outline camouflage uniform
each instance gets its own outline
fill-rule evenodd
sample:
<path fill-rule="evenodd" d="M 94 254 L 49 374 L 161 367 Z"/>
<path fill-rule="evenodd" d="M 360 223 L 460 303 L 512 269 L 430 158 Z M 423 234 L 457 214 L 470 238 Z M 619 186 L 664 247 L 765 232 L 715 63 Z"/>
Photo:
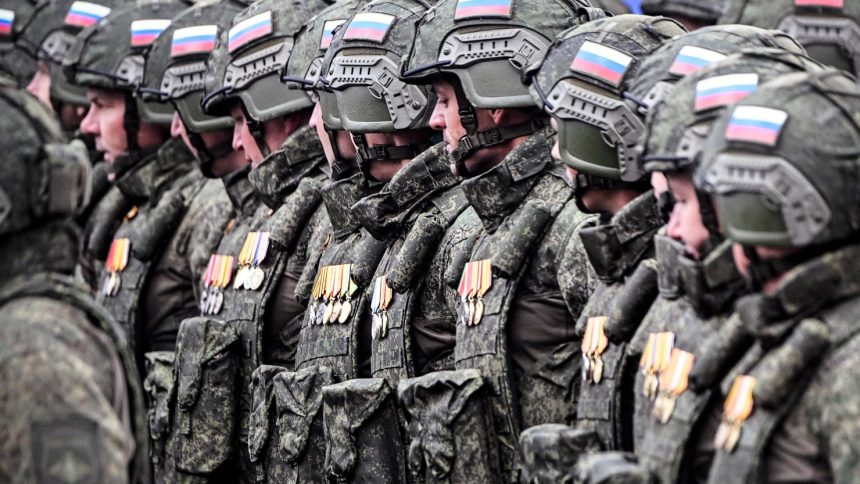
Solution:
<path fill-rule="evenodd" d="M 320 216 L 322 182 L 326 179 L 322 149 L 312 129 L 304 125 L 288 136 L 280 149 L 269 154 L 256 168 L 243 170 L 223 179 L 235 213 L 212 256 L 233 256 L 224 288 L 207 287 L 207 300 L 201 305 L 205 314 L 182 322 L 176 355 L 175 390 L 171 444 L 175 467 L 182 480 L 216 481 L 226 479 L 249 482 L 266 475 L 264 468 L 254 469 L 258 456 L 258 425 L 254 416 L 253 394 L 257 385 L 255 371 L 261 364 L 293 369 L 299 323 L 305 307 L 293 297 L 308 260 L 312 242 L 325 222 Z M 228 29 L 221 30 L 215 50 L 207 63 L 204 110 L 209 116 L 223 116 L 230 101 L 240 102 L 251 115 L 250 123 L 262 123 L 259 113 L 276 106 L 261 106 L 260 92 L 245 92 L 246 85 L 233 83 L 236 69 L 262 50 L 290 52 L 293 34 L 302 19 L 318 7 L 317 3 L 288 6 L 261 1 L 231 18 L 232 28 L 258 15 L 271 16 L 273 26 L 270 32 L 228 52 Z M 269 86 L 285 63 L 286 57 L 277 57 L 278 64 L 250 73 L 258 77 L 253 86 Z M 248 261 L 237 261 L 245 246 L 259 234 L 267 239 L 255 248 Z M 303 92 L 293 97 L 300 110 L 311 103 Z M 250 273 L 256 272 L 256 282 L 251 282 Z"/>
<path fill-rule="evenodd" d="M 714 197 L 725 236 L 743 247 L 749 259 L 748 276 L 754 286 L 768 289 L 738 300 L 735 316 L 755 342 L 721 384 L 722 394 L 732 393 L 723 408 L 722 422 L 714 434 L 713 427 L 706 428 L 696 450 L 717 447 L 708 482 L 777 482 L 797 479 L 806 482 L 851 482 L 857 478 L 860 451 L 855 437 L 858 418 L 857 392 L 857 339 L 858 287 L 856 272 L 858 218 L 855 208 L 858 202 L 856 157 L 841 156 L 858 148 L 857 112 L 860 107 L 860 92 L 853 78 L 831 70 L 823 72 L 787 75 L 763 85 L 720 117 L 705 145 L 696 183 Z M 755 138 L 733 128 L 726 129 L 748 112 L 758 112 L 772 121 L 775 137 Z M 774 258 L 758 257 L 755 246 L 795 248 L 791 255 Z M 816 143 L 808 143 L 814 132 Z"/>
<path fill-rule="evenodd" d="M 4 144 L 3 179 L 0 183 L 0 245 L 3 255 L 0 266 L 5 279 L 0 287 L 0 314 L 3 322 L 0 333 L 0 375 L 4 381 L 0 393 L 0 479 L 4 482 L 148 482 L 147 449 L 143 431 L 143 401 L 134 362 L 125 350 L 113 319 L 71 277 L 80 232 L 70 218 L 88 202 L 89 166 L 83 144 L 62 145 L 62 132 L 50 112 L 35 99 L 22 92 L 3 87 L 0 96 L 7 132 Z"/>
<path fill-rule="evenodd" d="M 403 69 L 407 82 L 421 82 L 437 74 L 454 76 L 462 126 L 468 131 L 451 155 L 461 175 L 473 175 L 460 186 L 472 209 L 460 215 L 460 219 L 478 216 L 481 226 L 467 257 L 451 266 L 446 277 L 450 289 L 461 289 L 469 268 L 482 267 L 486 275 L 475 291 L 460 290 L 454 303 L 457 317 L 454 372 L 436 372 L 400 383 L 399 394 L 412 419 L 410 461 L 413 472 L 431 482 L 468 479 L 475 482 L 516 481 L 519 469 L 516 436 L 523 425 L 565 421 L 573 397 L 569 355 L 556 353 L 556 347 L 573 337 L 573 316 L 578 313 L 590 293 L 586 265 L 574 267 L 580 290 L 561 293 L 559 266 L 574 231 L 585 218 L 576 207 L 562 169 L 550 158 L 552 132 L 541 115 L 525 123 L 479 132 L 468 110 L 502 108 L 530 109 L 534 107 L 526 88 L 521 82 L 522 72 L 548 49 L 551 38 L 570 23 L 546 19 L 547 9 L 553 9 L 553 19 L 561 19 L 557 9 L 572 9 L 589 4 L 568 2 L 518 2 L 507 19 L 493 19 L 461 12 L 455 1 L 440 2 L 421 21 L 413 50 Z M 469 173 L 463 162 L 474 150 L 519 137 L 525 138 L 494 167 L 481 174 Z M 504 49 L 481 40 L 511 35 Z M 476 51 L 482 63 L 469 62 Z"/>
<path fill-rule="evenodd" d="M 700 2 L 696 0 L 643 0 L 641 4 L 643 14 L 651 15 L 662 15 L 682 21 L 692 22 L 703 25 L 711 25 L 715 24 L 728 7 L 729 0 L 720 0 L 705 2 Z"/>

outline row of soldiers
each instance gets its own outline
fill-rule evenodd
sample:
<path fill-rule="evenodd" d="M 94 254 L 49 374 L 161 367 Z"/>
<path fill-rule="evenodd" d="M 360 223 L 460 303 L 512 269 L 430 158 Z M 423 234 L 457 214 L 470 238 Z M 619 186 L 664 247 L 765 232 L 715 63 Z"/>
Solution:
<path fill-rule="evenodd" d="M 644 1 L 647 15 L 627 14 L 622 3 L 573 0 L 210 0 L 0 0 L 0 97 L 5 155 L 0 187 L 0 482 L 102 482 L 528 482 L 853 482 L 860 479 L 860 413 L 858 236 L 860 226 L 860 87 L 850 73 L 860 68 L 860 2 L 850 0 Z"/>

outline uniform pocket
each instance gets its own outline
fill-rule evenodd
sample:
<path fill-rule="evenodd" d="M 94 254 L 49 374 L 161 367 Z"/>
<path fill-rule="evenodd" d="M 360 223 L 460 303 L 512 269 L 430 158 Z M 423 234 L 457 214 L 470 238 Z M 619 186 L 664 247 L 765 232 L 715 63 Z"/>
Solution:
<path fill-rule="evenodd" d="M 175 436 L 176 466 L 183 471 L 193 473 L 206 473 L 214 471 L 227 460 L 234 450 L 234 434 L 236 415 L 236 389 L 238 370 L 238 347 L 239 337 L 235 329 L 224 322 L 201 317 L 184 320 L 180 328 L 177 346 L 177 382 L 176 409 L 177 431 Z"/>

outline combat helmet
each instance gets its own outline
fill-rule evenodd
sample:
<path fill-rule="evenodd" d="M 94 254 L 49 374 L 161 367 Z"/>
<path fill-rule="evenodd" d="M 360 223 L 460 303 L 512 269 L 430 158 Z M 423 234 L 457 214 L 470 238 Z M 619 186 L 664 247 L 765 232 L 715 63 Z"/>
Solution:
<path fill-rule="evenodd" d="M 54 218 L 67 218 L 76 214 L 88 203 L 90 194 L 91 168 L 85 146 L 79 140 L 68 144 L 63 143 L 63 133 L 52 112 L 34 97 L 16 88 L 2 87 L 0 91 L 0 109 L 4 113 L 1 122 L 4 133 L 0 145 L 4 154 L 2 161 L 3 175 L 0 179 L 0 235 L 13 234 Z"/>
<path fill-rule="evenodd" d="M 712 25 L 717 23 L 720 18 L 726 11 L 731 0 L 711 0 L 707 1 L 697 0 L 642 0 L 641 5 L 643 13 L 650 15 L 659 15 L 684 20 L 688 19 L 700 24 L 707 25 Z"/>
<path fill-rule="evenodd" d="M 144 53 L 145 61 L 143 80 L 138 90 L 141 98 L 147 102 L 169 103 L 175 107 L 187 129 L 189 139 L 196 149 L 204 174 L 215 159 L 232 150 L 231 143 L 227 142 L 208 149 L 199 133 L 233 128 L 233 120 L 228 116 L 210 116 L 202 111 L 201 103 L 204 91 L 204 80 L 209 54 L 214 48 L 220 32 L 227 30 L 232 20 L 246 5 L 230 0 L 218 0 L 198 3 L 180 13 Z"/>
<path fill-rule="evenodd" d="M 329 4 L 322 0 L 261 0 L 252 4 L 233 19 L 229 30 L 222 32 L 209 60 L 204 83 L 205 93 L 202 103 L 204 112 L 217 116 L 227 115 L 232 101 L 239 101 L 248 119 L 250 129 L 264 155 L 269 153 L 262 138 L 262 122 L 291 114 L 312 106 L 312 101 L 305 91 L 285 88 L 280 80 L 280 74 L 289 58 L 294 46 L 294 35 L 312 15 Z"/>
<path fill-rule="evenodd" d="M 325 71 L 319 81 L 333 93 L 337 103 L 337 111 L 343 128 L 351 133 L 357 149 L 359 166 L 370 180 L 368 161 L 410 159 L 429 147 L 429 143 L 415 143 L 401 146 L 385 145 L 369 146 L 363 134 L 429 128 L 429 119 L 435 105 L 436 98 L 429 86 L 408 84 L 398 78 L 400 59 L 410 51 L 415 34 L 417 20 L 427 9 L 426 4 L 415 0 L 378 0 L 369 4 L 349 19 L 336 33 L 323 63 Z"/>
<path fill-rule="evenodd" d="M 775 264 L 798 263 L 821 249 L 855 240 L 860 229 L 860 168 L 860 90 L 854 78 L 834 69 L 828 69 L 823 72 L 788 74 L 767 83 L 723 113 L 715 123 L 703 149 L 702 160 L 695 177 L 696 183 L 714 198 L 725 235 L 730 239 L 749 248 L 756 246 L 799 248 L 799 252 Z M 753 260 L 753 271 L 767 279 L 768 268 L 776 269 L 775 265 Z"/>
<path fill-rule="evenodd" d="M 25 51 L 31 56 L 47 63 L 50 70 L 51 82 L 51 98 L 56 101 L 81 106 L 89 106 L 85 88 L 69 82 L 62 71 L 62 63 L 68 56 L 76 35 L 86 27 L 96 24 L 116 7 L 129 2 L 130 0 L 52 0 L 38 2 L 36 9 L 16 39 L 16 45 Z"/>
<path fill-rule="evenodd" d="M 282 80 L 288 88 L 305 90 L 318 99 L 320 104 L 325 131 L 331 140 L 331 145 L 334 150 L 334 159 L 330 164 L 332 170 L 331 179 L 338 180 L 349 175 L 353 170 L 352 163 L 344 158 L 337 150 L 336 131 L 343 130 L 337 108 L 337 101 L 332 91 L 318 81 L 322 73 L 324 57 L 333 39 L 335 30 L 342 26 L 357 11 L 366 4 L 368 0 L 342 0 L 324 9 L 316 15 L 297 32 L 293 51 L 282 73 Z"/>
<path fill-rule="evenodd" d="M 632 83 L 648 55 L 669 39 L 686 32 L 680 24 L 671 19 L 636 15 L 624 15 L 593 21 L 568 30 L 558 36 L 539 68 L 531 71 L 531 91 L 535 99 L 558 123 L 559 148 L 562 161 L 578 172 L 574 182 L 580 205 L 582 191 L 589 188 L 617 188 L 626 186 L 638 189 L 644 188 L 640 174 L 628 168 L 637 162 L 636 145 L 644 129 L 644 117 L 636 103 L 624 97 L 624 93 L 633 89 Z"/>
<path fill-rule="evenodd" d="M 26 86 L 36 72 L 37 66 L 35 58 L 16 46 L 16 41 L 35 10 L 37 5 L 37 0 L 0 0 L 0 72 L 15 79 L 16 83 L 20 86 Z"/>
<path fill-rule="evenodd" d="M 860 2 L 840 0 L 732 0 L 718 23 L 740 23 L 767 28 L 778 29 L 789 34 L 805 47 L 810 56 L 826 64 L 854 73 L 860 73 Z"/>
<path fill-rule="evenodd" d="M 417 34 L 410 55 L 403 61 L 401 78 L 408 82 L 426 84 L 435 76 L 446 76 L 457 80 L 455 87 L 461 122 L 466 131 L 452 157 L 460 168 L 464 168 L 463 160 L 477 150 L 535 132 L 545 124 L 540 118 L 520 124 L 478 132 L 474 108 L 488 109 L 505 108 L 533 108 L 534 104 L 524 83 L 525 72 L 540 61 L 557 34 L 578 22 L 577 8 L 592 8 L 588 0 L 442 0 L 429 10 L 419 22 Z"/>

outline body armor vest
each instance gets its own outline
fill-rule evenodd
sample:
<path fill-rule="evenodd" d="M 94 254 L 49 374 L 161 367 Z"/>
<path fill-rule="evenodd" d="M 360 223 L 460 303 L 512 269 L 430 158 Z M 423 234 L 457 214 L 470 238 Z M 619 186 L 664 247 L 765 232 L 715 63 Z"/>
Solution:
<path fill-rule="evenodd" d="M 653 236 L 662 224 L 656 200 L 651 192 L 647 192 L 632 201 L 616 214 L 609 223 L 583 229 L 581 237 L 594 269 L 601 281 L 580 316 L 577 326 L 577 333 L 585 337 L 587 328 L 593 325 L 594 331 L 603 331 L 608 342 L 603 351 L 594 354 L 590 363 L 583 362 L 584 369 L 577 408 L 577 425 L 580 429 L 595 431 L 605 450 L 630 450 L 632 446 L 629 417 L 632 413 L 632 404 L 622 391 L 623 386 L 630 384 L 631 372 L 625 372 L 627 345 L 657 294 L 656 261 L 648 258 L 653 256 Z M 587 372 L 589 365 L 597 370 L 592 373 Z"/>
<path fill-rule="evenodd" d="M 753 411 L 741 426 L 737 443 L 731 451 L 718 448 L 708 479 L 709 483 L 750 483 L 765 482 L 764 457 L 771 439 L 778 433 L 785 418 L 795 407 L 822 366 L 846 366 L 846 362 L 839 360 L 850 356 L 838 350 L 856 337 L 860 328 L 857 324 L 860 284 L 855 273 L 842 269 L 855 261 L 860 251 L 857 246 L 849 246 L 813 260 L 793 270 L 785 276 L 774 296 L 758 294 L 739 299 L 736 309 L 743 325 L 756 336 L 756 342 L 724 381 L 721 387 L 723 396 L 727 394 L 737 374 L 749 375 L 756 379 L 753 395 Z"/>
<path fill-rule="evenodd" d="M 437 388 L 439 398 L 450 398 L 450 388 L 468 383 L 473 390 L 464 395 L 471 408 L 456 406 L 446 409 L 456 415 L 461 412 L 492 423 L 481 436 L 470 431 L 455 438 L 455 449 L 467 445 L 488 446 L 478 449 L 469 465 L 477 467 L 475 471 L 450 461 L 462 459 L 463 455 L 442 455 L 425 436 L 430 429 L 441 426 L 451 429 L 453 420 L 450 415 L 442 422 L 432 413 L 413 420 L 411 431 L 410 464 L 415 472 L 436 467 L 446 462 L 449 471 L 435 478 L 432 482 L 458 482 L 463 479 L 483 479 L 487 482 L 502 480 L 512 483 L 518 479 L 517 444 L 521 416 L 517 398 L 530 398 L 517 394 L 509 368 L 506 328 L 510 308 L 535 253 L 557 216 L 572 200 L 573 194 L 558 167 L 553 166 L 547 132 L 542 130 L 517 146 L 499 166 L 480 176 L 463 183 L 464 193 L 481 218 L 485 231 L 479 236 L 466 267 L 481 267 L 486 277 L 474 279 L 478 287 L 459 305 L 455 354 L 455 371 L 401 383 L 401 393 L 409 395 L 421 389 Z M 466 376 L 474 370 L 479 370 L 480 379 Z M 434 406 L 444 409 L 445 402 L 436 402 Z M 407 406 L 409 413 L 415 417 L 418 412 Z"/>

